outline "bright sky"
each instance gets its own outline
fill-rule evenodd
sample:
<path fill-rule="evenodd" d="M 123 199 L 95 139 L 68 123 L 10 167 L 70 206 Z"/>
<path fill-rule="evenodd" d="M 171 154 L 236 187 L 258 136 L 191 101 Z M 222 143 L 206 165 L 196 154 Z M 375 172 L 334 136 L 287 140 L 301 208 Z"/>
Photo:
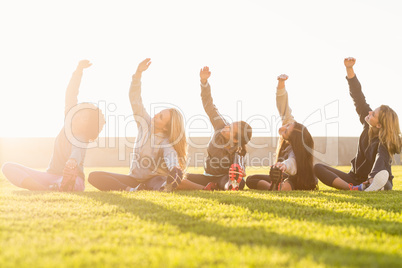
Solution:
<path fill-rule="evenodd" d="M 89 59 L 94 65 L 85 71 L 80 90 L 79 101 L 100 102 L 106 109 L 107 126 L 100 136 L 136 136 L 136 128 L 132 121 L 128 93 L 131 77 L 140 61 L 149 56 L 153 63 L 143 76 L 143 99 L 149 111 L 151 103 L 171 103 L 180 107 L 186 119 L 187 131 L 193 136 L 210 136 L 210 125 L 196 119 L 205 117 L 200 98 L 199 69 L 207 64 L 212 72 L 210 82 L 215 103 L 222 113 L 235 120 L 247 120 L 253 127 L 255 136 L 276 135 L 277 113 L 275 102 L 276 77 L 283 73 L 289 74 L 287 87 L 294 116 L 301 123 L 312 124 L 309 131 L 315 136 L 358 136 L 362 130 L 348 92 L 343 58 L 352 56 L 358 59 L 355 68 L 368 102 L 374 108 L 382 104 L 388 104 L 402 117 L 401 93 L 402 87 L 402 68 L 401 1 L 318 1 L 222 1 L 173 1 L 16 1 L 0 1 L 0 27 L 1 32 L 0 53 L 0 137 L 55 137 L 63 124 L 64 93 L 72 72 L 80 59 Z M 324 120 L 317 123 L 321 111 Z"/>

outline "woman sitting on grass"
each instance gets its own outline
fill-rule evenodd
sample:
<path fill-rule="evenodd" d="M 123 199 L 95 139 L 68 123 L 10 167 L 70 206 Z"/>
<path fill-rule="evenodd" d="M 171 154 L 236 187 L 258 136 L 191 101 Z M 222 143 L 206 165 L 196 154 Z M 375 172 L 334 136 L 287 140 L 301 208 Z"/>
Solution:
<path fill-rule="evenodd" d="M 312 151 L 314 148 L 314 142 L 309 132 L 305 126 L 295 121 L 291 113 L 292 111 L 289 106 L 288 98 L 288 94 L 285 88 L 285 82 L 289 77 L 283 74 L 278 77 L 278 83 L 276 97 L 277 108 L 282 119 L 282 126 L 279 130 L 280 137 L 278 141 L 276 163 L 273 167 L 281 170 L 284 174 L 283 181 L 276 181 L 283 178 L 273 178 L 272 175 L 254 175 L 247 177 L 246 184 L 250 189 L 287 191 L 294 190 L 314 190 L 317 186 L 317 180 L 314 176 L 313 169 L 313 158 Z"/>
<path fill-rule="evenodd" d="M 317 177 L 325 184 L 332 187 L 343 190 L 376 191 L 384 188 L 384 190 L 391 190 L 393 185 L 392 181 L 393 177 L 391 172 L 392 156 L 401 152 L 401 133 L 397 114 L 388 106 L 382 105 L 373 111 L 367 103 L 361 89 L 361 85 L 354 72 L 353 67 L 356 61 L 354 58 L 347 58 L 343 60 L 347 73 L 347 80 L 349 84 L 350 94 L 354 102 L 360 121 L 363 125 L 363 131 L 359 139 L 358 148 L 356 156 L 351 162 L 352 167 L 349 173 L 345 173 L 338 170 L 322 164 L 316 164 L 314 168 Z"/>
<path fill-rule="evenodd" d="M 93 64 L 86 60 L 79 61 L 79 63 L 67 87 L 65 99 L 65 122 L 64 126 L 56 138 L 54 148 L 52 159 L 46 172 L 37 171 L 15 163 L 4 163 L 2 170 L 4 175 L 10 182 L 19 187 L 34 191 L 58 190 L 63 191 L 84 191 L 85 187 L 85 176 L 83 170 L 83 165 L 86 149 L 85 144 L 96 139 L 105 124 L 105 120 L 101 111 L 94 105 L 87 103 L 81 103 L 77 105 L 77 98 L 84 69 L 89 67 Z"/>
<path fill-rule="evenodd" d="M 157 114 L 151 119 L 149 115 L 146 111 L 141 98 L 141 82 L 142 72 L 148 69 L 151 63 L 150 59 L 147 58 L 139 64 L 136 72 L 133 76 L 129 94 L 131 104 L 138 131 L 129 175 L 120 174 L 105 172 L 94 172 L 90 173 L 88 180 L 92 185 L 102 191 L 106 191 L 117 190 L 121 191 L 156 190 L 171 191 L 179 185 L 182 179 L 183 173 L 186 167 L 187 155 L 187 145 L 183 118 L 180 112 L 175 109 L 167 109 L 163 110 Z"/>
<path fill-rule="evenodd" d="M 211 89 L 208 80 L 211 74 L 207 66 L 200 70 L 201 90 L 201 96 L 204 109 L 208 116 L 214 128 L 214 133 L 208 145 L 207 151 L 208 155 L 204 163 L 205 174 L 186 174 L 187 176 L 179 188 L 183 190 L 212 190 L 216 189 L 225 190 L 236 190 L 243 189 L 245 184 L 243 178 L 245 175 L 244 157 L 246 153 L 246 144 L 250 141 L 252 134 L 251 126 L 244 121 L 240 121 L 228 124 L 219 112 L 213 102 L 211 94 Z"/>

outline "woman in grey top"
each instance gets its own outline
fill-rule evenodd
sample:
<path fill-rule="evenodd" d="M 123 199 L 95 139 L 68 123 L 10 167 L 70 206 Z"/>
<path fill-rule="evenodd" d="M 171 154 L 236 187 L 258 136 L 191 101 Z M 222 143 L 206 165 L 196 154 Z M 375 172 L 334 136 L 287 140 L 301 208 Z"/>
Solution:
<path fill-rule="evenodd" d="M 166 109 L 161 111 L 152 118 L 146 111 L 141 98 L 141 81 L 142 73 L 147 70 L 151 63 L 150 59 L 148 58 L 139 64 L 136 73 L 133 75 L 129 93 L 130 102 L 138 129 L 129 175 L 127 175 L 105 172 L 92 172 L 89 176 L 88 181 L 101 191 L 120 190 L 134 191 L 139 190 L 159 190 L 170 191 L 176 188 L 181 182 L 187 159 L 187 144 L 184 126 L 184 121 L 180 112 L 176 109 Z"/>

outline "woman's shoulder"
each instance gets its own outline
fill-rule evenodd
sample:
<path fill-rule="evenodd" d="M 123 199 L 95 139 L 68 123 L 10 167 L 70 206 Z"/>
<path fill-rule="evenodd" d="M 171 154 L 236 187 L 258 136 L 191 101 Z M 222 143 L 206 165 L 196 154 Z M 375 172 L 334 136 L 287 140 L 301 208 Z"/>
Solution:
<path fill-rule="evenodd" d="M 377 144 L 378 142 L 377 151 L 379 152 L 383 152 L 389 154 L 388 150 L 385 144 L 383 144 L 378 138 Z"/>
<path fill-rule="evenodd" d="M 378 137 L 373 137 L 370 142 L 368 146 L 367 150 L 370 150 L 374 155 L 379 153 L 379 154 L 387 156 L 388 155 L 389 155 L 388 149 L 387 149 L 386 145 L 382 143 Z M 366 152 L 367 154 L 367 151 Z"/>

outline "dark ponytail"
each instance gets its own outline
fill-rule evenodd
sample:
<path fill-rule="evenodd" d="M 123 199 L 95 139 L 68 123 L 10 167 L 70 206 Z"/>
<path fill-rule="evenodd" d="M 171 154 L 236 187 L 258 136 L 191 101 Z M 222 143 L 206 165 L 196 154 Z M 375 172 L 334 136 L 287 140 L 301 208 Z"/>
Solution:
<path fill-rule="evenodd" d="M 247 143 L 251 140 L 252 136 L 252 128 L 249 124 L 244 121 L 239 121 L 234 123 L 237 124 L 238 128 L 238 139 L 239 145 L 242 149 L 241 155 L 245 155 L 247 151 L 246 148 Z"/>
<path fill-rule="evenodd" d="M 295 122 L 293 130 L 290 135 L 288 141 L 291 145 L 296 158 L 297 172 L 297 179 L 298 189 L 303 190 L 312 190 L 316 188 L 316 181 L 313 170 L 313 157 L 314 141 L 311 135 L 305 126 L 299 123 Z"/>

